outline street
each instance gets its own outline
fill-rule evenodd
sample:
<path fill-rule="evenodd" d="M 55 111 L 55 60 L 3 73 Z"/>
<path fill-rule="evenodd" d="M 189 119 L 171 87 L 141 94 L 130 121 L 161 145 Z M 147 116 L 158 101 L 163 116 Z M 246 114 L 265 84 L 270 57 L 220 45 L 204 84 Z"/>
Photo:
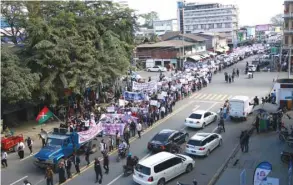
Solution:
<path fill-rule="evenodd" d="M 237 95 L 245 95 L 251 98 L 255 96 L 261 97 L 267 95 L 271 90 L 273 79 L 277 77 L 279 73 L 255 73 L 254 79 L 248 79 L 244 73 L 245 66 L 247 60 L 252 60 L 252 56 L 243 61 L 241 61 L 234 65 L 213 76 L 212 83 L 200 91 L 195 93 L 176 104 L 173 112 L 165 118 L 159 121 L 152 127 L 144 131 L 142 139 L 132 138 L 131 143 L 131 149 L 132 155 L 136 155 L 140 159 L 144 158 L 150 155 L 147 149 L 147 142 L 159 131 L 166 128 L 171 129 L 188 131 L 190 137 L 197 132 L 212 132 L 217 127 L 217 123 L 212 123 L 202 130 L 197 130 L 185 128 L 184 124 L 184 119 L 190 115 L 194 110 L 209 110 L 215 112 L 219 110 L 225 100 Z M 208 158 L 195 158 L 196 163 L 196 167 L 191 173 L 182 175 L 167 184 L 175 184 L 176 180 L 186 183 L 191 183 L 194 178 L 201 184 L 208 184 L 210 180 L 230 154 L 239 141 L 238 139 L 241 131 L 250 127 L 254 116 L 250 116 L 247 122 L 226 122 L 226 133 L 222 133 L 223 141 L 223 145 L 219 148 L 215 149 Z M 44 172 L 33 165 L 34 156 L 21 161 L 17 158 L 17 154 L 11 154 L 8 159 L 8 163 L 9 167 L 6 169 L 2 169 L 1 178 L 2 184 L 9 185 L 22 185 L 22 180 L 26 178 L 34 185 L 45 185 Z M 118 163 L 116 161 L 116 151 L 110 157 L 110 173 L 103 176 L 103 184 L 108 185 L 127 185 L 134 184 L 132 180 L 132 175 L 128 177 L 122 177 L 123 168 L 122 167 L 125 163 L 125 159 Z M 89 168 L 82 168 L 80 175 L 75 176 L 64 184 L 70 185 L 91 184 L 95 184 L 95 177 L 94 170 L 91 165 Z M 240 70 L 240 78 L 235 78 L 235 82 L 227 85 L 224 80 L 224 72 L 232 73 L 233 68 Z M 159 75 L 159 73 L 140 72 L 143 77 L 146 78 L 151 75 L 152 78 Z M 99 151 L 91 156 L 91 161 L 95 157 L 101 157 Z M 82 166 L 85 165 L 84 157 L 81 156 Z M 58 183 L 58 176 L 55 174 L 54 182 Z M 76 170 L 72 169 L 73 173 Z"/>

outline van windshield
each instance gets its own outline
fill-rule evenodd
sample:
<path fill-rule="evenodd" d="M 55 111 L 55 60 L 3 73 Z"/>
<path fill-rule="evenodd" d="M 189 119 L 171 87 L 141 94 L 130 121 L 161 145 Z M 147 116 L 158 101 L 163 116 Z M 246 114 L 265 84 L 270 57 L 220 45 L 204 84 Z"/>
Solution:
<path fill-rule="evenodd" d="M 231 109 L 243 109 L 244 103 L 242 102 L 230 102 Z"/>
<path fill-rule="evenodd" d="M 146 175 L 150 175 L 151 173 L 150 168 L 144 166 L 139 164 L 137 164 L 135 168 L 136 170 L 137 171 Z"/>

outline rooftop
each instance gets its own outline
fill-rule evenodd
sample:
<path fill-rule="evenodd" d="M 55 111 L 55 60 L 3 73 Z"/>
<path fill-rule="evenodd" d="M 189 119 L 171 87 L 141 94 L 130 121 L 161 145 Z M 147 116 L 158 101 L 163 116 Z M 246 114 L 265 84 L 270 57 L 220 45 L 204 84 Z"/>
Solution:
<path fill-rule="evenodd" d="M 191 39 L 195 41 L 199 41 L 200 42 L 208 40 L 204 38 L 194 34 L 181 34 L 181 32 L 179 31 L 174 31 L 172 32 L 166 32 L 163 36 L 162 34 L 161 39 L 166 41 L 167 40 L 172 38 L 173 37 L 179 36 L 183 36 L 183 37 Z"/>
<path fill-rule="evenodd" d="M 147 167 L 153 166 L 157 164 L 157 163 L 162 161 L 165 160 L 170 159 L 168 158 L 174 157 L 174 154 L 167 152 L 161 152 L 159 153 L 158 153 L 147 158 L 140 161 L 139 160 L 139 164 Z"/>
<path fill-rule="evenodd" d="M 168 40 L 170 41 L 165 41 L 159 42 L 152 44 L 142 44 L 136 47 L 139 48 L 158 48 L 167 47 L 165 48 L 170 47 L 179 48 L 188 46 L 192 46 L 195 44 L 193 43 L 180 40 Z"/>

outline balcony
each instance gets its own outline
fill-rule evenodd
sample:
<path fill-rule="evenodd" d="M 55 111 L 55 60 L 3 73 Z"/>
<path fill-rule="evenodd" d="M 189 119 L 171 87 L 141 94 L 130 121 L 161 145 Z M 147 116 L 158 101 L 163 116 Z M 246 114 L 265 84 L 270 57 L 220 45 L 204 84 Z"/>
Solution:
<path fill-rule="evenodd" d="M 283 34 L 293 34 L 293 28 L 284 28 L 283 32 L 285 33 Z"/>

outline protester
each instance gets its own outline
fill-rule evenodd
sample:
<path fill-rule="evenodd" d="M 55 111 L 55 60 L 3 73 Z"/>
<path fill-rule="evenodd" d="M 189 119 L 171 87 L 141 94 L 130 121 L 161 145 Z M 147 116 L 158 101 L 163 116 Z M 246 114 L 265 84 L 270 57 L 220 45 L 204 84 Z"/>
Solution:
<path fill-rule="evenodd" d="M 99 182 L 100 185 L 102 182 L 103 175 L 102 174 L 102 169 L 100 163 L 100 162 L 97 157 L 96 159 L 95 157 L 94 168 L 96 176 L 96 180 L 95 183 Z"/>
<path fill-rule="evenodd" d="M 103 156 L 103 166 L 105 170 L 105 174 L 108 174 L 109 172 L 109 158 L 108 153 L 105 153 Z"/>
<path fill-rule="evenodd" d="M 59 165 L 58 170 L 59 180 L 59 184 L 61 184 L 65 182 L 66 180 L 65 171 L 64 167 L 64 163 L 62 162 L 60 162 Z"/>
<path fill-rule="evenodd" d="M 18 152 L 18 154 L 21 160 L 22 159 L 24 158 L 24 150 L 25 146 L 23 142 L 20 141 L 17 146 Z"/>
<path fill-rule="evenodd" d="M 73 162 L 75 166 L 76 172 L 79 173 L 80 173 L 80 166 L 79 168 L 80 164 L 80 161 L 81 163 L 80 158 L 77 154 L 74 153 L 73 156 Z"/>
<path fill-rule="evenodd" d="M 48 185 L 53 185 L 53 179 L 54 173 L 50 166 L 49 165 L 46 169 L 45 175 L 46 183 Z"/>
<path fill-rule="evenodd" d="M 6 151 L 3 151 L 2 149 L 1 154 L 1 163 L 4 168 L 8 167 L 7 162 L 7 156 L 8 156 Z"/>
<path fill-rule="evenodd" d="M 142 126 L 140 122 L 138 122 L 137 126 L 136 130 L 137 128 L 137 132 L 140 139 L 141 137 Z"/>
<path fill-rule="evenodd" d="M 71 171 L 72 163 L 70 159 L 71 158 L 65 158 L 64 164 L 65 162 L 65 167 L 67 175 L 67 178 L 71 178 Z"/>
<path fill-rule="evenodd" d="M 33 153 L 32 147 L 33 143 L 32 139 L 29 137 L 28 137 L 26 141 L 27 143 L 27 145 L 30 151 L 30 155 L 34 154 Z"/>

